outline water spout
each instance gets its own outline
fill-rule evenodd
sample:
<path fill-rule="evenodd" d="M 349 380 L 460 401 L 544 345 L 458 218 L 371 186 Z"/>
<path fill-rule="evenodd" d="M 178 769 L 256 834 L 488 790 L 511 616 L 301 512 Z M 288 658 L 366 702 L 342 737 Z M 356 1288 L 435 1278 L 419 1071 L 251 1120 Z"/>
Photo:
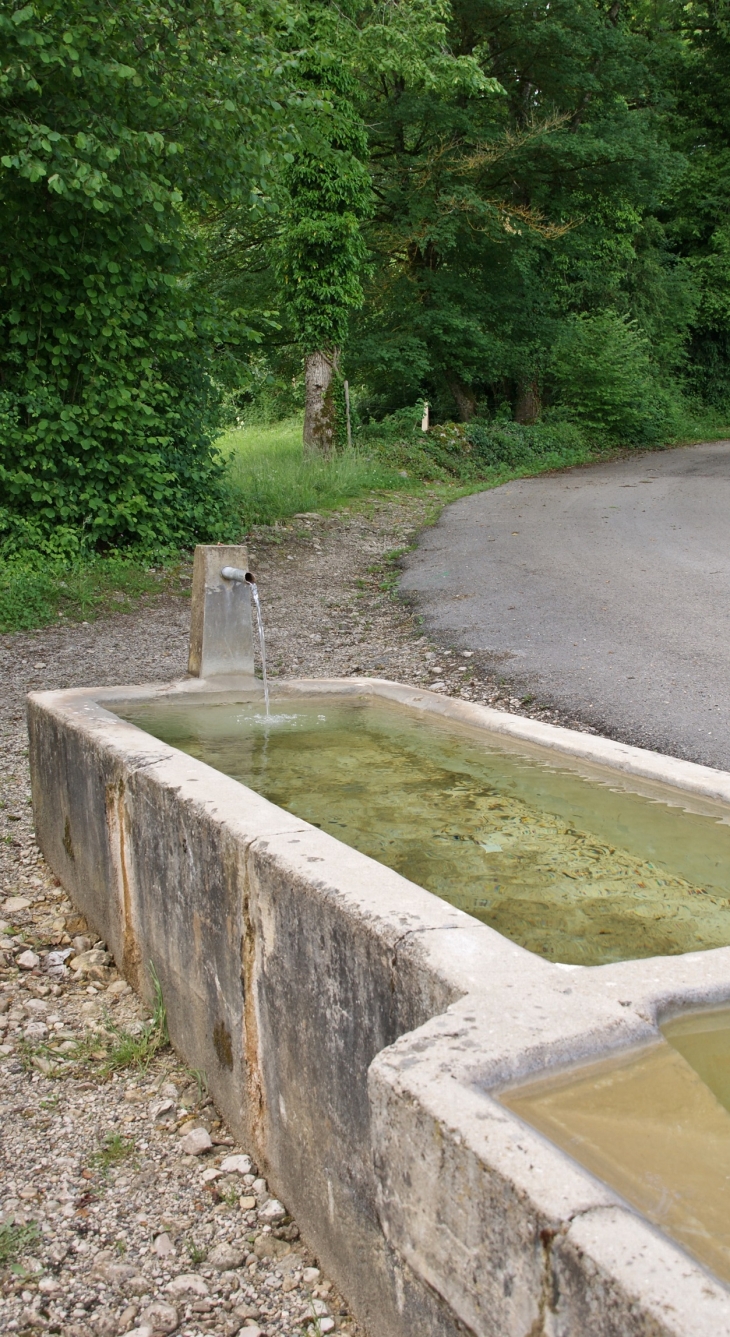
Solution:
<path fill-rule="evenodd" d="M 247 583 L 250 587 L 252 600 L 256 611 L 261 656 L 266 718 L 270 716 L 268 681 L 267 675 L 264 624 L 259 594 L 255 578 L 251 572 L 232 567 L 224 567 L 221 571 L 221 576 L 225 579 Z"/>

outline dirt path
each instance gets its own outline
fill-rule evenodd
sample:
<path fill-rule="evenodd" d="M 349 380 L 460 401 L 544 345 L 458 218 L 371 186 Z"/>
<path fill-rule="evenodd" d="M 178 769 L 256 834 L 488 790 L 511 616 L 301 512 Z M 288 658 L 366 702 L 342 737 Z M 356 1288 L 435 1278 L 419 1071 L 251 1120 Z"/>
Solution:
<path fill-rule="evenodd" d="M 2 637 L 0 641 L 0 1146 L 0 1331 L 16 1333 L 54 1332 L 66 1337 L 151 1337 L 175 1330 L 185 1337 L 205 1332 L 248 1337 L 305 1332 L 359 1332 L 344 1303 L 322 1276 L 288 1216 L 265 1225 L 268 1187 L 241 1158 L 233 1169 L 225 1158 L 239 1152 L 203 1091 L 168 1048 L 154 1055 L 145 1069 L 122 1060 L 156 1038 L 149 1017 L 103 956 L 88 959 L 90 973 L 50 976 L 38 957 L 49 949 L 101 952 L 34 845 L 24 715 L 26 691 L 86 684 L 145 683 L 185 674 L 189 617 L 185 577 L 180 595 L 147 602 L 133 614 Z M 399 570 L 389 554 L 410 544 L 436 502 L 406 498 L 322 520 L 318 516 L 251 536 L 250 557 L 264 600 L 272 674 L 277 677 L 367 674 L 434 686 L 438 690 L 526 712 L 480 657 L 429 644 L 407 607 L 392 597 Z M 199 1156 L 182 1154 L 181 1139 L 189 1127 L 205 1128 L 212 1145 Z"/>

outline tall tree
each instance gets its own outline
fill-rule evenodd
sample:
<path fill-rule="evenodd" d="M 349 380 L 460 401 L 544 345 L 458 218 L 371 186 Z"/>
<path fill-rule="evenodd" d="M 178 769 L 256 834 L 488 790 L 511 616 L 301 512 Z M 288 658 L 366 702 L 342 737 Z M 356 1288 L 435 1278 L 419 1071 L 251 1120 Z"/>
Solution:
<path fill-rule="evenodd" d="M 727 0 L 703 0 L 690 6 L 677 4 L 660 13 L 663 32 L 651 11 L 646 20 L 652 33 L 659 29 L 657 40 L 660 47 L 659 72 L 673 104 L 668 120 L 672 142 L 685 156 L 687 168 L 666 201 L 661 216 L 675 256 L 689 271 L 697 288 L 697 308 L 692 314 L 686 371 L 692 390 L 716 406 L 730 406 L 730 89 L 727 82 L 730 65 L 730 5 Z M 670 22 L 675 41 L 668 51 L 665 33 Z"/>
<path fill-rule="evenodd" d="M 283 175 L 285 194 L 280 270 L 284 300 L 304 356 L 305 384 L 304 446 L 308 451 L 329 454 L 335 449 L 337 433 L 335 383 L 341 348 L 347 334 L 350 311 L 362 303 L 361 273 L 366 253 L 361 224 L 370 211 L 371 193 L 369 173 L 365 162 L 367 147 L 366 130 L 352 102 L 354 83 L 352 73 L 328 41 L 337 25 L 334 12 L 317 4 L 304 6 L 297 32 L 303 42 L 298 68 L 299 86 L 304 98 L 299 123 L 302 140 Z"/>
<path fill-rule="evenodd" d="M 368 269 L 364 230 L 373 211 L 372 158 L 365 121 L 377 89 L 389 79 L 451 97 L 467 89 L 481 97 L 499 92 L 497 82 L 483 73 L 474 57 L 454 55 L 449 49 L 447 27 L 450 10 L 445 0 L 405 0 L 391 6 L 347 0 L 340 4 L 306 1 L 295 6 L 295 20 L 282 41 L 298 61 L 296 82 L 301 104 L 297 123 L 302 142 L 282 172 L 277 248 L 269 246 L 269 254 L 278 253 L 278 274 L 286 327 L 282 339 L 293 341 L 303 356 L 306 381 L 304 439 L 307 450 L 331 452 L 336 436 L 335 379 L 352 314 L 363 304 L 363 281 Z M 245 220 L 237 220 L 239 251 L 260 257 L 261 247 Z M 253 276 L 247 293 L 261 285 Z"/>
<path fill-rule="evenodd" d="M 365 90 L 377 206 L 369 238 L 377 262 L 357 334 L 361 375 L 372 388 L 373 410 L 396 407 L 425 392 L 446 413 L 468 418 L 478 403 L 497 411 L 507 404 L 518 419 L 529 420 L 539 413 L 543 389 L 549 390 L 550 354 L 566 321 L 578 314 L 607 308 L 661 325 L 660 311 L 685 327 L 692 302 L 663 241 L 655 213 L 682 164 L 663 138 L 655 80 L 650 70 L 651 42 L 618 7 L 589 0 L 547 0 L 526 10 L 500 0 L 455 0 L 448 36 L 452 51 L 477 60 L 485 75 L 498 78 L 505 96 L 487 99 L 477 90 L 444 91 L 392 76 Z"/>

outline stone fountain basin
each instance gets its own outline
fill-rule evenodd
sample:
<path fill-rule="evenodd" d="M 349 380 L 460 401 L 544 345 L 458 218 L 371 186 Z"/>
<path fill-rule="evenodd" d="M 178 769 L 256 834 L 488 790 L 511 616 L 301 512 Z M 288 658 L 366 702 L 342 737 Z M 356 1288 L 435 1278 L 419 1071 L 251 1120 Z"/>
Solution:
<path fill-rule="evenodd" d="M 730 1291 L 610 1190 L 495 1099 L 500 1090 L 526 1078 L 656 1040 L 661 1019 L 684 1008 L 730 1002 L 730 947 L 588 968 L 549 964 L 387 868 L 277 807 L 246 787 L 117 717 L 115 708 L 170 698 L 233 703 L 261 690 L 252 678 L 243 677 L 148 686 L 33 693 L 28 706 L 33 797 L 39 845 L 54 872 L 101 935 L 130 984 L 151 999 L 153 967 L 161 983 L 172 1042 L 190 1067 L 205 1071 L 212 1095 L 373 1337 L 453 1337 L 464 1331 L 486 1337 L 730 1336 Z M 730 774 L 392 683 L 353 678 L 276 683 L 280 694 L 370 694 L 611 769 L 638 786 L 670 785 L 681 795 L 730 807 Z"/>

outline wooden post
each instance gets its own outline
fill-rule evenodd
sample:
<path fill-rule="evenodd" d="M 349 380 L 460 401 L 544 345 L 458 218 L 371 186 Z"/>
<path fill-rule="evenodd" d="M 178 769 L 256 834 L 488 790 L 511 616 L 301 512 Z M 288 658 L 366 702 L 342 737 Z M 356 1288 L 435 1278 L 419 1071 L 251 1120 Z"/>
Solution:
<path fill-rule="evenodd" d="M 429 405 L 427 401 L 424 401 L 424 406 L 421 426 L 421 430 L 426 433 L 429 429 Z"/>
<path fill-rule="evenodd" d="M 346 410 L 347 440 L 348 449 L 351 449 L 352 445 L 351 419 L 350 410 L 350 404 L 349 383 L 346 378 L 344 381 L 344 391 Z"/>

